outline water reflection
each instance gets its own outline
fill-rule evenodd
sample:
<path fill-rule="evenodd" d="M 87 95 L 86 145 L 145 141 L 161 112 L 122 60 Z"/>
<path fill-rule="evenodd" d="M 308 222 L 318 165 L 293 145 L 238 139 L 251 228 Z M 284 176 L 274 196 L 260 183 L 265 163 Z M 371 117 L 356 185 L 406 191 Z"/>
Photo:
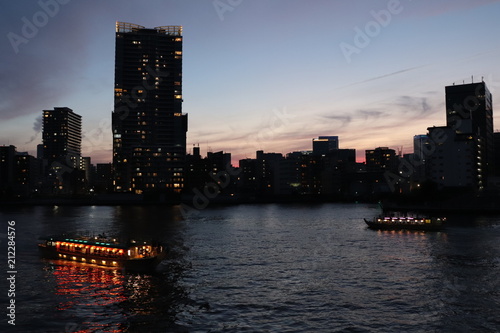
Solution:
<path fill-rule="evenodd" d="M 46 262 L 47 283 L 54 286 L 52 293 L 57 300 L 56 309 L 66 323 L 65 332 L 102 332 L 155 331 L 169 329 L 175 326 L 176 316 L 185 306 L 188 302 L 188 295 L 186 289 L 179 284 L 179 278 L 185 268 L 179 260 L 167 259 L 162 265 L 164 271 L 153 274 L 130 274 L 118 269 L 96 266 L 77 262 L 56 260 Z M 157 317 L 157 321 L 151 319 Z"/>
<path fill-rule="evenodd" d="M 68 322 L 65 328 L 67 332 L 89 332 L 103 329 L 107 332 L 125 332 L 127 315 L 121 311 L 120 304 L 127 299 L 126 295 L 125 280 L 123 274 L 115 269 L 110 269 L 79 263 L 56 260 L 47 264 L 47 269 L 50 273 L 49 276 L 55 280 L 55 288 L 53 292 L 59 300 L 56 310 L 64 312 L 64 316 L 73 318 L 74 322 Z"/>
<path fill-rule="evenodd" d="M 167 246 L 169 250 L 166 258 L 152 274 L 132 274 L 118 269 L 96 266 L 89 264 L 61 260 L 45 261 L 45 269 L 49 285 L 53 286 L 51 293 L 57 301 L 56 314 L 65 324 L 64 332 L 95 332 L 164 331 L 175 326 L 175 318 L 187 302 L 187 292 L 178 282 L 187 266 L 183 259 L 185 250 L 183 244 L 183 226 L 177 207 L 101 207 L 97 206 L 84 208 L 78 207 L 54 207 L 41 209 L 41 236 L 62 233 L 79 233 L 91 231 L 95 233 L 105 233 L 123 238 L 146 239 L 156 240 Z"/>
<path fill-rule="evenodd" d="M 498 238 L 493 234 L 499 223 L 499 217 L 478 217 L 464 216 L 460 218 L 452 219 L 453 223 L 446 231 L 447 237 L 440 242 L 436 242 L 432 249 L 432 256 L 435 260 L 436 272 L 439 274 L 435 289 L 439 296 L 434 308 L 439 311 L 441 327 L 446 327 L 452 331 L 459 331 L 464 327 L 474 327 L 486 332 L 497 331 L 500 323 L 497 314 L 499 303 L 498 295 L 500 288 L 498 278 L 499 270 L 498 259 L 500 255 L 498 247 Z"/>
<path fill-rule="evenodd" d="M 496 332 L 500 326 L 499 301 L 500 250 L 499 245 L 500 217 L 479 218 L 472 226 L 453 222 L 442 232 L 373 231 L 366 228 L 363 218 L 374 214 L 377 208 L 361 205 L 288 206 L 280 205 L 242 205 L 208 209 L 182 220 L 176 207 L 57 207 L 31 207 L 14 211 L 0 211 L 3 220 L 14 219 L 18 228 L 19 288 L 16 301 L 19 306 L 17 332 L 214 332 L 269 331 L 320 332 L 343 331 L 388 332 L 461 331 Z M 169 246 L 169 253 L 155 274 L 141 275 L 73 262 L 48 262 L 37 257 L 37 237 L 64 232 L 87 231 L 161 240 Z"/>

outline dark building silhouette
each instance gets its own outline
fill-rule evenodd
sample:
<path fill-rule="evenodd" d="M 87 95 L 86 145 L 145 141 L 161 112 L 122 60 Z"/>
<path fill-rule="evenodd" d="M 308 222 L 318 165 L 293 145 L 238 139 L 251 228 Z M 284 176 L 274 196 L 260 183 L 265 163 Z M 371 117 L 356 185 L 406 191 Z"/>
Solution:
<path fill-rule="evenodd" d="M 494 174 L 496 177 L 500 177 L 500 132 L 495 132 L 493 135 L 494 145 L 495 149 L 494 150 L 495 154 L 494 155 Z"/>
<path fill-rule="evenodd" d="M 446 95 L 446 126 L 428 128 L 428 139 L 425 151 L 433 152 L 426 158 L 426 177 L 440 188 L 451 188 L 475 191 L 482 191 L 488 184 L 495 171 L 494 163 L 495 159 L 493 127 L 492 102 L 492 97 L 484 82 L 449 86 L 445 87 Z"/>
<path fill-rule="evenodd" d="M 339 149 L 339 141 L 338 136 L 320 136 L 317 138 L 313 139 L 313 154 L 318 155 L 323 155 L 327 154 L 333 150 Z"/>
<path fill-rule="evenodd" d="M 39 159 L 43 159 L 44 151 L 43 144 L 38 144 L 37 147 L 37 156 L 35 156 Z"/>
<path fill-rule="evenodd" d="M 235 195 L 237 191 L 238 170 L 232 167 L 231 162 L 231 154 L 222 151 L 216 152 L 208 152 L 205 158 L 201 157 L 199 147 L 193 147 L 193 155 L 186 155 L 186 181 L 183 193 L 183 199 L 191 198 L 195 195 L 203 195 L 209 199 L 222 201 L 230 199 L 232 201 L 236 199 Z"/>
<path fill-rule="evenodd" d="M 26 152 L 17 152 L 16 157 L 15 174 L 16 190 L 17 194 L 24 197 L 28 197 L 34 194 L 38 191 L 39 184 L 41 167 L 41 161 L 33 156 L 30 155 Z"/>
<path fill-rule="evenodd" d="M 349 186 L 348 182 L 352 179 L 352 175 L 356 172 L 355 149 L 334 149 L 325 154 L 315 154 L 311 151 L 299 151 L 288 153 L 285 157 L 278 153 L 266 153 L 257 150 L 255 159 L 248 158 L 239 161 L 241 173 L 239 187 L 241 196 L 251 200 L 272 200 L 273 198 L 298 200 L 302 198 L 319 200 L 340 198 Z"/>
<path fill-rule="evenodd" d="M 12 145 L 7 146 L 0 146 L 0 195 L 3 197 L 9 196 L 14 193 L 15 179 L 15 173 L 16 151 L 16 147 Z"/>
<path fill-rule="evenodd" d="M 446 116 L 447 126 L 455 130 L 457 135 L 464 134 L 466 138 L 471 136 L 477 148 L 475 150 L 478 166 L 478 177 L 483 179 L 479 181 L 479 187 L 484 187 L 487 183 L 487 179 L 493 172 L 494 155 L 493 122 L 492 96 L 484 82 L 459 85 L 454 85 L 445 87 L 446 95 Z"/>
<path fill-rule="evenodd" d="M 77 114 L 71 109 L 67 107 L 55 107 L 54 110 L 43 110 L 43 157 L 48 163 L 49 167 L 53 167 L 57 164 L 62 166 L 76 169 L 80 167 L 81 161 L 82 121 L 81 116 Z"/>
<path fill-rule="evenodd" d="M 433 152 L 426 160 L 426 169 L 428 179 L 439 186 L 439 188 L 468 188 L 476 190 L 482 189 L 483 185 L 482 172 L 480 166 L 477 165 L 478 161 L 476 140 L 472 134 L 468 133 L 457 133 L 454 129 L 449 126 L 445 126 L 437 127 L 428 127 L 429 135 L 428 133 L 429 140 L 428 145 L 432 145 L 429 151 L 433 146 Z M 435 142 L 431 138 L 441 138 Z"/>
<path fill-rule="evenodd" d="M 71 109 L 66 107 L 55 107 L 54 110 L 43 110 L 43 161 L 45 167 L 42 191 L 46 194 L 75 194 L 84 192 L 85 179 L 85 175 L 82 169 L 81 144 L 82 140 L 82 118 Z"/>
<path fill-rule="evenodd" d="M 369 172 L 383 172 L 387 171 L 396 172 L 398 164 L 398 159 L 395 150 L 391 149 L 387 147 L 379 147 L 373 150 L 365 150 L 366 166 L 366 170 Z"/>
<path fill-rule="evenodd" d="M 187 115 L 182 113 L 182 26 L 162 26 L 149 29 L 139 25 L 117 22 L 116 30 L 115 77 L 114 95 L 115 99 L 115 108 L 112 115 L 113 147 L 114 191 L 141 193 L 148 191 L 180 192 L 184 185 L 184 168 L 186 149 Z"/>
<path fill-rule="evenodd" d="M 425 147 L 427 142 L 428 142 L 429 138 L 427 135 L 423 134 L 421 135 L 415 135 L 413 139 L 413 154 L 415 154 L 415 159 L 417 159 L 423 163 L 425 163 L 426 157 L 430 154 L 426 151 Z"/>
<path fill-rule="evenodd" d="M 283 157 L 281 153 L 266 153 L 260 150 L 256 152 L 256 159 L 251 159 L 249 158 L 240 160 L 239 163 L 241 174 L 239 186 L 240 192 L 245 196 L 251 198 L 268 198 L 275 195 L 281 194 L 280 192 L 279 175 L 281 174 L 280 167 Z"/>
<path fill-rule="evenodd" d="M 30 155 L 26 152 L 17 152 L 15 146 L 11 145 L 9 146 L 0 146 L 0 197 L 4 198 L 23 197 L 28 197 L 37 193 L 40 179 L 41 165 L 40 160 Z"/>
<path fill-rule="evenodd" d="M 92 184 L 96 193 L 107 193 L 112 192 L 113 188 L 112 167 L 112 163 L 98 163 L 95 168 L 95 172 L 94 176 L 92 180 Z"/>

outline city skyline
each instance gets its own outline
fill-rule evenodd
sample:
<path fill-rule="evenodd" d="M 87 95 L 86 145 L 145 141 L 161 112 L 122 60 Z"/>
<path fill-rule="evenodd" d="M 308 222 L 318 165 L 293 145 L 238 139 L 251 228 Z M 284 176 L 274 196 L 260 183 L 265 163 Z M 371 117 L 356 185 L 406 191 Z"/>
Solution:
<path fill-rule="evenodd" d="M 364 160 L 364 150 L 385 146 L 411 152 L 413 135 L 424 134 L 429 126 L 446 124 L 444 86 L 480 81 L 483 77 L 493 95 L 493 109 L 498 106 L 495 97 L 500 87 L 500 69 L 495 64 L 500 55 L 500 45 L 485 32 L 499 30 L 495 15 L 500 9 L 498 1 L 478 1 L 473 4 L 465 1 L 441 1 L 431 7 L 408 1 L 379 1 L 350 5 L 335 1 L 310 4 L 300 1 L 275 3 L 235 1 L 197 2 L 197 7 L 171 2 L 152 2 L 147 7 L 131 0 L 126 6 L 118 6 L 112 1 L 106 4 L 49 0 L 31 4 L 8 3 L 2 25 L 2 76 L 8 80 L 2 92 L 1 116 L 2 124 L 1 144 L 11 144 L 34 155 L 41 138 L 41 111 L 59 106 L 70 108 L 82 116 L 83 130 L 82 156 L 91 156 L 93 163 L 111 162 L 112 154 L 111 111 L 113 107 L 114 25 L 116 21 L 132 22 L 146 26 L 182 25 L 184 30 L 183 71 L 183 112 L 190 114 L 187 141 L 188 154 L 194 144 L 199 144 L 204 154 L 209 150 L 232 152 L 233 161 L 254 156 L 256 150 L 285 154 L 297 150 L 311 150 L 311 139 L 320 136 L 339 136 L 342 148 L 356 148 L 358 160 Z M 31 132 L 18 130 L 31 128 Z"/>

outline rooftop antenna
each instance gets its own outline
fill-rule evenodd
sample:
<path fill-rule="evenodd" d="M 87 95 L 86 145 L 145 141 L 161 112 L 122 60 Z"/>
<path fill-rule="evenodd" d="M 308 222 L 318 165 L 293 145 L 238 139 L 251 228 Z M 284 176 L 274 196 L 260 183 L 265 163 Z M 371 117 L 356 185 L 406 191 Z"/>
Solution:
<path fill-rule="evenodd" d="M 472 84 L 473 83 L 474 83 L 473 79 L 473 75 L 471 75 Z"/>

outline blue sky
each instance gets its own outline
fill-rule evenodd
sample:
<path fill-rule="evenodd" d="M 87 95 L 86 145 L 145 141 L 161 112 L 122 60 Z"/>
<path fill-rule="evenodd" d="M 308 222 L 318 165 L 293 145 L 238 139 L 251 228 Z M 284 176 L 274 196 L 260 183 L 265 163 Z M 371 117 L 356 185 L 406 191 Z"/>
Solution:
<path fill-rule="evenodd" d="M 500 40 L 497 35 L 500 30 L 500 1 L 439 0 L 430 2 L 405 0 L 340 1 L 270 0 L 172 0 L 152 1 L 42 0 L 6 2 L 0 15 L 0 79 L 0 144 L 13 144 L 21 151 L 35 152 L 36 144 L 41 143 L 40 120 L 42 110 L 60 106 L 70 107 L 83 117 L 83 155 L 92 157 L 94 163 L 111 161 L 111 112 L 113 107 L 114 53 L 115 21 L 124 21 L 151 27 L 166 25 L 182 25 L 184 38 L 183 51 L 183 112 L 189 113 L 188 153 L 193 144 L 199 144 L 204 155 L 207 150 L 232 152 L 234 160 L 255 156 L 255 150 L 284 153 L 310 149 L 312 137 L 338 134 L 341 148 L 356 148 L 359 160 L 363 158 L 364 150 L 382 146 L 411 151 L 413 135 L 426 133 L 426 127 L 445 124 L 444 86 L 484 79 L 493 95 L 494 111 L 500 109 L 496 96 L 500 91 Z M 495 119 L 495 129 L 500 128 L 499 120 Z"/>

